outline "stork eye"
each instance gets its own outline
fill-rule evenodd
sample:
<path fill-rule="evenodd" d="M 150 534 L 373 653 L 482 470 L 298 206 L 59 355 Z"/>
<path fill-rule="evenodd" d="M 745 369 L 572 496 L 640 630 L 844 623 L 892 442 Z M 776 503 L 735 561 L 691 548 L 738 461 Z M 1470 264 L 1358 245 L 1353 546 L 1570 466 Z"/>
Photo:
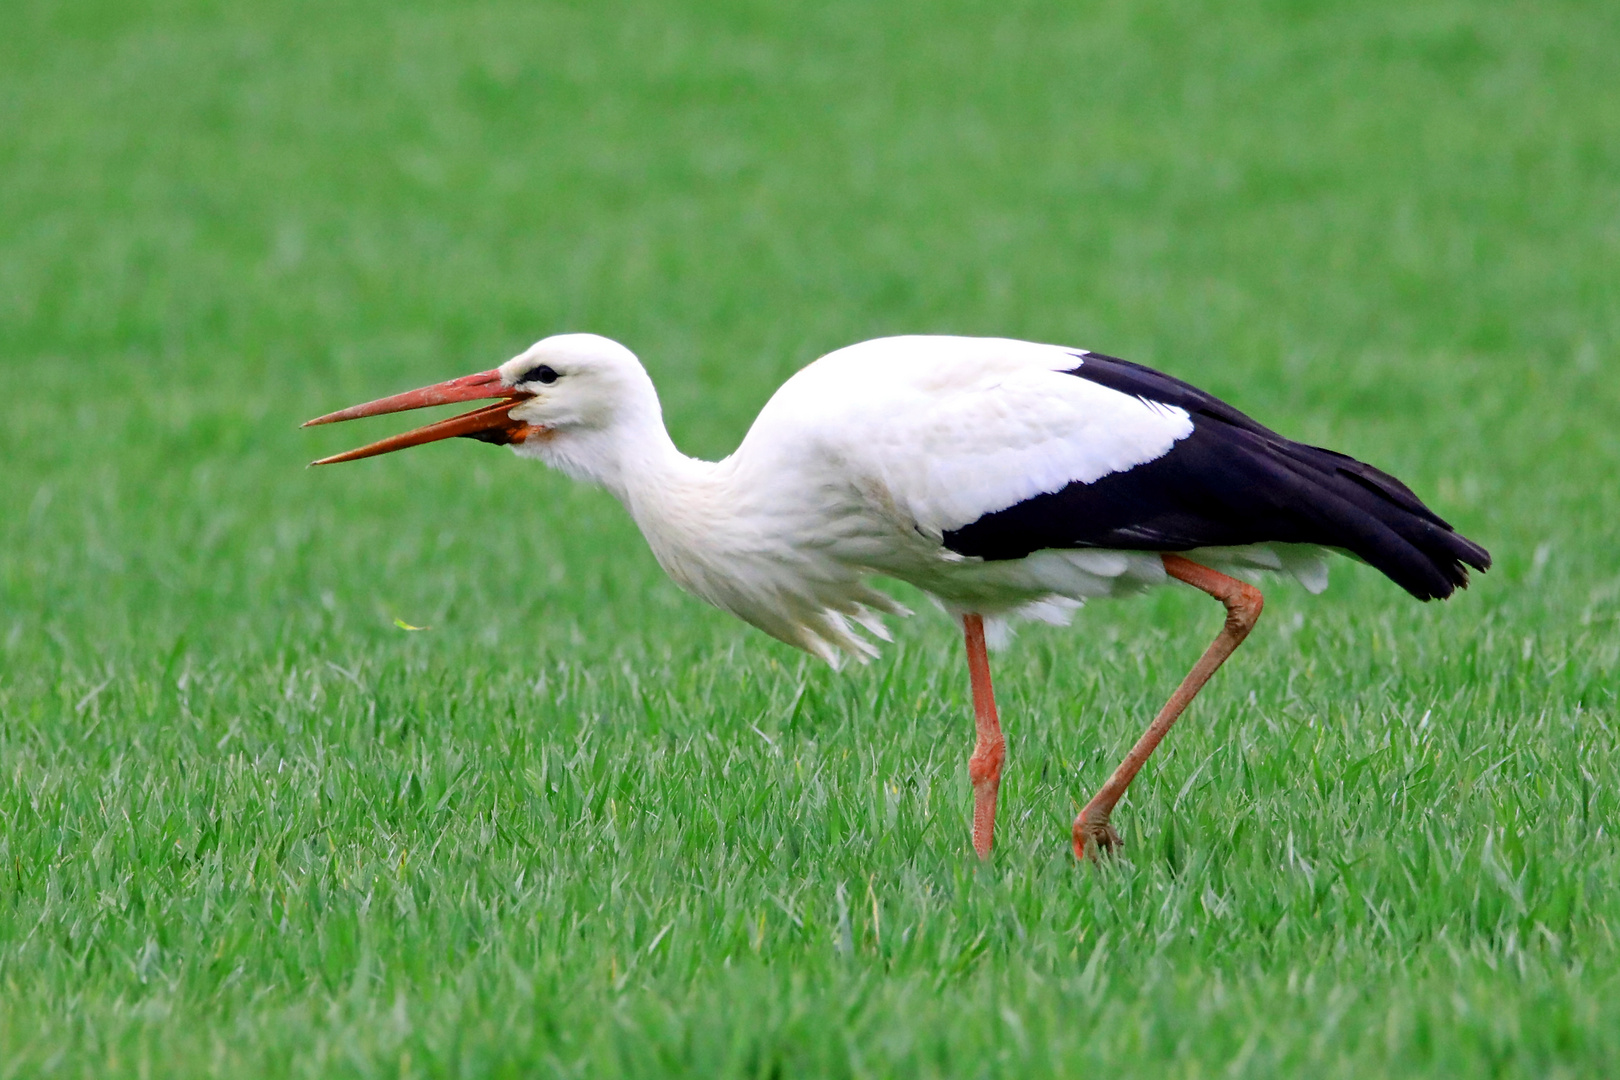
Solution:
<path fill-rule="evenodd" d="M 547 365 L 541 365 L 527 372 L 521 381 L 528 382 L 538 382 L 549 385 L 557 381 L 559 375 L 554 369 Z"/>

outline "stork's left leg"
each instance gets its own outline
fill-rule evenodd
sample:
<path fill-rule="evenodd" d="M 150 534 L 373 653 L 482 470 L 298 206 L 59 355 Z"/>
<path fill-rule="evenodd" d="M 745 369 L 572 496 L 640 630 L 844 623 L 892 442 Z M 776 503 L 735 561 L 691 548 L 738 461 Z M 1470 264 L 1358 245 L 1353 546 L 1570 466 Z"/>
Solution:
<path fill-rule="evenodd" d="M 1073 846 L 1077 859 L 1095 851 L 1111 851 L 1122 843 L 1109 821 L 1113 809 L 1135 776 L 1178 717 L 1219 666 L 1247 636 L 1262 611 L 1263 599 L 1259 589 L 1177 555 L 1167 554 L 1162 557 L 1167 573 L 1219 599 L 1227 609 L 1225 626 L 1119 766 L 1074 821 Z"/>
<path fill-rule="evenodd" d="M 999 780 L 1005 755 L 1005 740 L 1000 727 L 991 682 L 982 616 L 976 614 L 964 615 L 965 640 L 976 723 L 977 743 L 969 764 L 969 774 L 974 791 L 973 845 L 980 859 L 987 859 L 992 845 Z"/>

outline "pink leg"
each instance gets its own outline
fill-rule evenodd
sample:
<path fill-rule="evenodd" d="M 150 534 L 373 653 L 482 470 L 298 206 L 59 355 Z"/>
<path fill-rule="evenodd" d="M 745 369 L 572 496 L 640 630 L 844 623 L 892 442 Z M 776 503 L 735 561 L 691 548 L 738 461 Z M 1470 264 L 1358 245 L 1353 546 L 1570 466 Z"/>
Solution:
<path fill-rule="evenodd" d="M 1165 554 L 1162 559 L 1168 574 L 1213 596 L 1225 605 L 1227 612 L 1225 626 L 1106 783 L 1079 814 L 1073 826 L 1073 845 L 1076 858 L 1114 850 L 1123 843 L 1109 822 L 1114 807 L 1165 734 L 1215 671 L 1246 637 L 1261 613 L 1264 599 L 1258 589 L 1178 555 Z"/>
<path fill-rule="evenodd" d="M 990 675 L 982 617 L 976 614 L 964 615 L 965 638 L 976 723 L 977 743 L 969 764 L 969 773 L 974 790 L 973 846 L 980 859 L 987 859 L 992 845 L 998 788 L 1005 752 L 1005 740 L 999 724 Z"/>

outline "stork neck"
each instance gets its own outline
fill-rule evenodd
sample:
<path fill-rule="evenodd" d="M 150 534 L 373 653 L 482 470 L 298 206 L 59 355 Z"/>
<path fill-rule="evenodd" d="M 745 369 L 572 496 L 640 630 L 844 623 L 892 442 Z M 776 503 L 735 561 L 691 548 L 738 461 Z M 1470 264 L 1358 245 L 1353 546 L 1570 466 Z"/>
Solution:
<path fill-rule="evenodd" d="M 678 450 L 665 428 L 655 392 L 647 380 L 644 392 L 623 395 L 609 423 L 598 426 L 583 424 L 559 426 L 551 437 L 532 438 L 523 445 L 519 453 L 538 458 L 578 480 L 603 486 L 625 506 L 662 565 L 679 583 L 703 596 L 711 595 L 701 582 L 706 576 L 704 552 L 715 543 L 740 511 L 727 478 L 734 474 L 734 461 L 715 463 L 689 457 Z"/>
<path fill-rule="evenodd" d="M 603 483 L 625 506 L 661 565 L 677 583 L 699 595 L 715 599 L 707 580 L 711 576 L 708 553 L 729 546 L 724 535 L 746 515 L 738 505 L 727 479 L 731 474 L 730 461 L 716 463 L 683 455 L 660 422 L 624 443 L 614 475 L 601 477 Z"/>
<path fill-rule="evenodd" d="M 619 416 L 612 425 L 601 429 L 568 431 L 539 447 L 541 457 L 576 479 L 604 486 L 627 508 L 644 530 L 657 526 L 657 519 L 673 511 L 674 505 L 692 497 L 694 487 L 700 489 L 717 468 L 716 464 L 686 456 L 674 444 L 663 423 L 660 411 L 654 407 Z"/>
<path fill-rule="evenodd" d="M 614 475 L 601 478 L 603 483 L 640 522 L 644 512 L 654 512 L 672 499 L 679 499 L 694 485 L 701 486 L 714 472 L 717 464 L 685 455 L 677 448 L 660 419 L 622 441 Z"/>

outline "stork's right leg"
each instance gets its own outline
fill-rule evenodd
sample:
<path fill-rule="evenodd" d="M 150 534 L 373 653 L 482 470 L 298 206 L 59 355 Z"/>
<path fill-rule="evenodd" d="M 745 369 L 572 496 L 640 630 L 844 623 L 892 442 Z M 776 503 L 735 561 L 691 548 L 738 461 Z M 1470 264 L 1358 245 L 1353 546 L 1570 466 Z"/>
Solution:
<path fill-rule="evenodd" d="M 1117 848 L 1122 842 L 1108 821 L 1115 806 L 1135 776 L 1178 717 L 1219 666 L 1247 636 L 1262 611 L 1263 599 L 1259 589 L 1178 555 L 1166 554 L 1162 558 L 1168 574 L 1201 590 L 1221 601 L 1227 610 L 1225 626 L 1113 774 L 1076 818 L 1073 828 L 1073 845 L 1076 858 Z"/>
<path fill-rule="evenodd" d="M 977 743 L 969 764 L 969 775 L 973 785 L 975 802 L 972 834 L 975 851 L 982 860 L 988 858 L 992 844 L 999 779 L 1005 755 L 1005 740 L 1000 727 L 991 683 L 982 616 L 975 614 L 964 615 L 965 640 L 976 723 Z"/>

